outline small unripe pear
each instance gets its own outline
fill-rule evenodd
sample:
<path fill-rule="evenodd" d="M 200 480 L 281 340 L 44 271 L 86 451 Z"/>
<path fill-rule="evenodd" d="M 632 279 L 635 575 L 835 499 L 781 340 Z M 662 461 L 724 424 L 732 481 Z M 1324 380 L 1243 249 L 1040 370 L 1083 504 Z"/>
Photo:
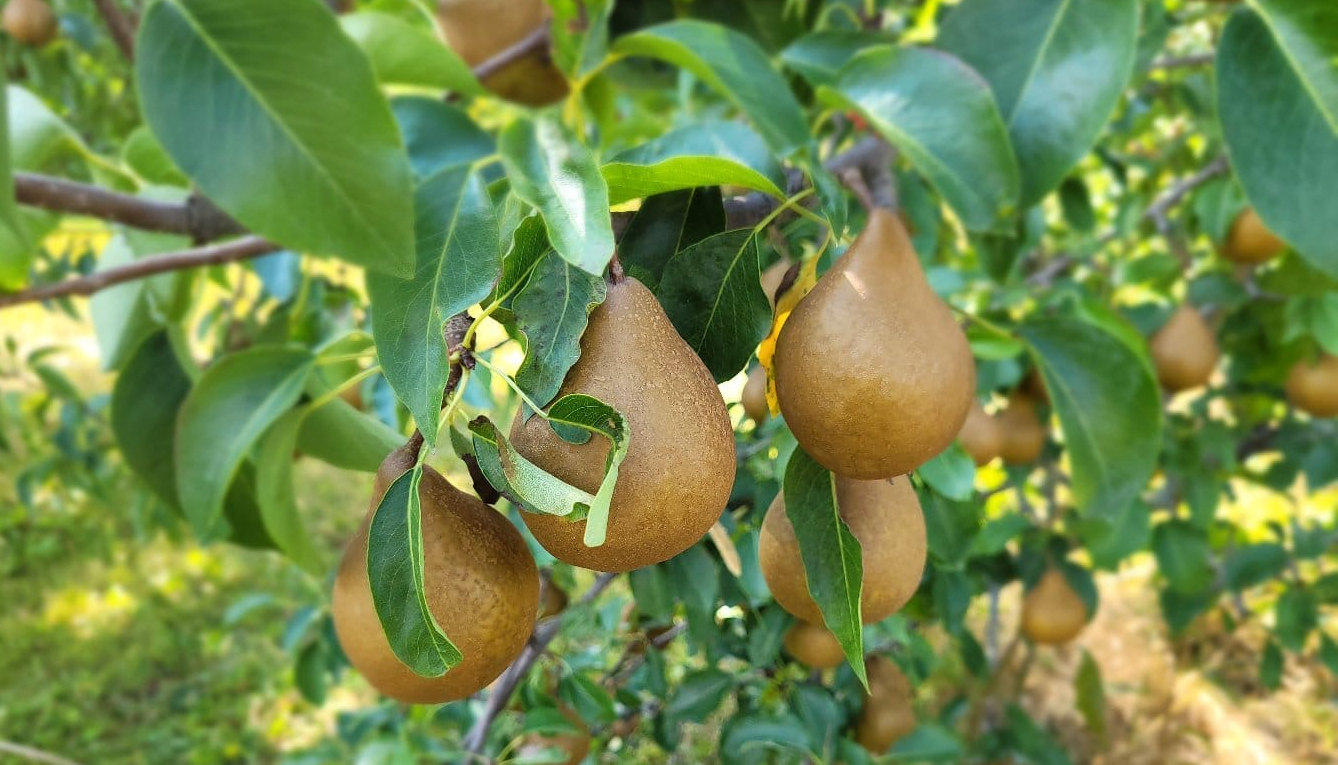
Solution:
<path fill-rule="evenodd" d="M 759 365 L 753 368 L 749 373 L 741 395 L 741 401 L 745 414 L 757 424 L 761 424 L 768 418 L 770 413 L 766 395 L 766 370 Z"/>
<path fill-rule="evenodd" d="M 870 656 L 866 661 L 866 670 L 869 682 L 869 693 L 854 727 L 854 739 L 869 752 L 880 755 L 886 753 L 898 741 L 913 732 L 917 724 L 911 700 L 911 688 L 908 680 L 892 661 L 880 656 Z"/>
<path fill-rule="evenodd" d="M 1219 359 L 1220 353 L 1215 337 L 1199 312 L 1190 305 L 1182 305 L 1150 340 L 1149 349 L 1159 380 L 1168 391 L 1177 392 L 1204 385 L 1209 381 Z"/>
<path fill-rule="evenodd" d="M 1250 265 L 1260 264 L 1277 256 L 1286 250 L 1286 243 L 1269 230 L 1252 207 L 1246 207 L 1239 214 L 1232 224 L 1230 231 L 1220 250 L 1224 257 L 1235 262 Z"/>
<path fill-rule="evenodd" d="M 1005 436 L 1003 428 L 997 420 L 989 415 L 977 401 L 972 406 L 958 436 L 959 442 L 977 466 L 985 465 L 1002 454 Z"/>
<path fill-rule="evenodd" d="M 1085 627 L 1088 617 L 1086 605 L 1059 569 L 1051 568 L 1046 571 L 1034 587 L 1026 593 L 1023 602 L 1022 631 L 1032 642 L 1042 644 L 1064 644 L 1075 638 Z"/>
<path fill-rule="evenodd" d="M 788 629 L 782 641 L 786 651 L 799 662 L 813 669 L 828 669 L 836 667 L 845 661 L 844 650 L 834 634 L 821 625 L 798 621 Z"/>
<path fill-rule="evenodd" d="M 1287 396 L 1292 405 L 1316 418 L 1326 418 L 1338 416 L 1338 357 L 1325 354 L 1312 361 L 1303 360 L 1297 363 L 1290 372 L 1286 384 Z"/>
<path fill-rule="evenodd" d="M 1039 417 L 1031 399 L 1020 396 L 1013 396 L 1006 407 L 995 418 L 1002 433 L 1002 442 L 1000 454 L 1006 464 L 1014 465 L 1030 463 L 1036 460 L 1042 452 L 1045 444 L 1047 432 L 1046 427 Z"/>
<path fill-rule="evenodd" d="M 35 47 L 43 47 L 55 39 L 60 28 L 56 16 L 48 4 L 42 0 L 9 0 L 0 16 L 0 23 L 6 32 L 18 42 Z"/>

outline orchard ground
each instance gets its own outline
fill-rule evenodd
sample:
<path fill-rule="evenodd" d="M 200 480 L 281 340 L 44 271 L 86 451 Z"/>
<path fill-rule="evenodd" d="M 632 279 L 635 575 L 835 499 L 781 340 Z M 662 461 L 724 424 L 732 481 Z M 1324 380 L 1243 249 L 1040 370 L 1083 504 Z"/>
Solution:
<path fill-rule="evenodd" d="M 0 711 L 0 739 L 52 752 L 80 763 L 184 762 L 204 763 L 352 761 L 358 752 L 337 749 L 336 728 L 340 714 L 380 703 L 356 673 L 346 673 L 319 707 L 304 699 L 294 685 L 292 645 L 300 644 L 309 625 L 298 611 L 327 597 L 324 581 L 306 575 L 277 555 L 158 536 L 138 546 L 114 543 L 141 535 L 128 474 L 115 470 L 102 497 L 52 485 L 33 497 L 40 512 L 26 513 L 16 493 L 17 470 L 46 455 L 25 451 L 22 427 L 31 435 L 55 424 L 19 418 L 43 391 L 42 381 L 9 357 L 0 362 L 0 397 L 6 398 L 0 433 L 16 452 L 0 460 Z M 1168 637 L 1156 601 L 1155 566 L 1147 553 L 1134 557 L 1117 574 L 1099 576 L 1102 608 L 1074 646 L 1038 650 L 1023 683 L 1023 702 L 1082 762 L 1265 765 L 1338 763 L 1338 709 L 1327 703 L 1338 687 L 1321 666 L 1289 658 L 1281 690 L 1269 694 L 1258 686 L 1258 660 L 1267 637 L 1258 617 L 1230 634 L 1216 617 L 1199 618 L 1178 640 Z M 50 360 L 88 396 L 107 392 L 110 378 L 98 371 L 91 323 L 32 307 L 6 312 L 3 333 L 18 343 L 18 359 L 37 348 L 57 346 Z M 330 563 L 361 514 L 371 478 L 302 459 L 298 468 L 299 498 Z M 1107 744 L 1094 740 L 1076 711 L 1073 682 L 1083 648 L 1092 653 L 1104 675 L 1107 703 Z M 1250 528 L 1295 511 L 1293 499 L 1246 487 L 1226 514 Z M 685 745 L 669 763 L 709 762 L 727 707 L 700 725 L 688 725 Z M 601 762 L 661 763 L 663 752 L 634 738 L 624 750 L 605 754 Z M 1020 594 L 1016 584 L 1001 592 L 1000 643 L 1011 636 Z M 920 709 L 933 709 L 953 691 L 951 672 L 919 690 Z M 411 729 L 428 736 L 445 734 L 430 708 L 411 713 Z M 1305 500 L 1301 515 L 1338 503 L 1337 488 Z M 978 636 L 988 628 L 984 598 L 975 602 L 971 623 Z M 605 637 L 609 664 L 621 654 L 628 636 Z M 693 666 L 681 642 L 672 646 L 679 669 Z M 605 598 L 625 603 L 631 596 L 621 585 Z M 323 754 L 311 760 L 297 753 L 319 746 Z M 588 644 L 588 636 L 571 635 L 573 645 Z M 18 762 L 0 753 L 0 763 Z"/>

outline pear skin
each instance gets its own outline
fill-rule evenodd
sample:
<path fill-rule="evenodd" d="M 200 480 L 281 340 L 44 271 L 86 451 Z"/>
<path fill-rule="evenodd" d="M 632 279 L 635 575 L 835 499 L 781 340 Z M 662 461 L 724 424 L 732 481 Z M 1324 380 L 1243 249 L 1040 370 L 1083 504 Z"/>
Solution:
<path fill-rule="evenodd" d="M 880 621 L 900 609 L 918 589 L 923 573 L 927 550 L 925 524 L 920 504 L 908 477 L 898 477 L 892 480 L 861 481 L 839 477 L 835 481 L 840 514 L 861 546 L 863 567 L 861 610 L 862 621 L 867 624 Z M 806 573 L 794 529 L 788 517 L 783 494 L 778 494 L 766 513 L 760 535 L 759 558 L 762 573 L 776 601 L 798 619 L 815 624 L 824 624 L 820 609 L 809 592 Z"/>
<path fill-rule="evenodd" d="M 732 426 L 725 404 L 709 371 L 675 330 L 653 295 L 641 282 L 629 277 L 609 286 L 606 300 L 593 312 L 581 341 L 581 358 L 570 370 L 557 396 L 580 392 L 596 397 L 624 413 L 631 439 L 613 494 L 606 543 L 599 547 L 586 547 L 583 542 L 585 524 L 547 515 L 522 513 L 525 523 L 543 547 L 563 562 L 600 571 L 621 572 L 667 560 L 696 543 L 720 517 L 732 490 L 736 464 Z M 540 416 L 525 421 L 518 415 L 511 432 L 512 445 L 519 453 L 553 475 L 585 491 L 595 494 L 603 477 L 609 442 L 599 435 L 579 446 L 563 441 Z"/>
<path fill-rule="evenodd" d="M 1209 381 L 1220 357 L 1220 351 L 1213 333 L 1198 311 L 1190 305 L 1182 305 L 1150 340 L 1149 348 L 1158 377 L 1163 387 L 1172 392 L 1179 392 L 1204 385 Z"/>
<path fill-rule="evenodd" d="M 977 400 L 971 407 L 958 435 L 959 442 L 977 466 L 985 465 L 1002 454 L 1005 436 L 1003 429 L 997 420 L 989 415 Z"/>
<path fill-rule="evenodd" d="M 539 577 L 535 562 L 518 530 L 498 512 L 457 489 L 431 467 L 425 467 L 420 483 L 426 599 L 433 617 L 463 655 L 463 661 L 440 678 L 425 678 L 414 673 L 393 654 L 374 607 L 367 571 L 368 533 L 373 513 L 392 482 L 416 462 L 405 447 L 391 453 L 377 472 L 372 502 L 365 521 L 347 546 L 335 579 L 332 612 L 338 639 L 353 666 L 382 694 L 406 703 L 433 704 L 462 699 L 487 686 L 521 653 L 534 627 L 539 595 Z"/>
<path fill-rule="evenodd" d="M 841 645 L 833 633 L 821 625 L 798 621 L 788 629 L 783 638 L 784 649 L 796 660 L 812 669 L 822 670 L 837 667 L 845 661 L 845 655 Z"/>
<path fill-rule="evenodd" d="M 1325 354 L 1312 361 L 1302 360 L 1291 369 L 1286 382 L 1286 391 L 1288 399 L 1293 406 L 1317 418 L 1326 418 L 1338 416 L 1338 357 Z"/>
<path fill-rule="evenodd" d="M 1023 596 L 1022 631 L 1032 642 L 1040 644 L 1062 644 L 1073 640 L 1085 627 L 1088 617 L 1086 606 L 1080 596 L 1074 591 L 1061 571 L 1052 567 L 1046 571 L 1034 587 Z"/>
<path fill-rule="evenodd" d="M 54 40 L 59 31 L 58 21 L 50 6 L 43 0 L 9 0 L 0 14 L 0 26 L 13 38 L 20 43 L 33 47 L 42 47 Z"/>
<path fill-rule="evenodd" d="M 760 425 L 769 417 L 770 413 L 766 397 L 766 370 L 759 365 L 753 368 L 749 373 L 741 395 L 741 402 L 746 415 L 756 423 Z"/>
<path fill-rule="evenodd" d="M 1220 251 L 1225 258 L 1241 264 L 1252 265 L 1263 263 L 1283 253 L 1286 249 L 1286 243 L 1269 230 L 1252 207 L 1246 207 L 1238 214 Z"/>
<path fill-rule="evenodd" d="M 471 67 L 477 66 L 523 40 L 540 27 L 549 23 L 549 7 L 543 0 L 440 0 L 437 9 L 437 19 L 448 45 Z M 515 61 L 481 80 L 483 85 L 504 99 L 536 107 L 555 103 L 568 95 L 568 82 L 551 60 L 549 52 L 545 48 Z"/>
<path fill-rule="evenodd" d="M 902 223 L 890 211 L 874 209 L 863 232 L 790 315 L 779 336 L 775 358 L 776 383 L 781 411 L 797 440 L 816 461 L 838 475 L 865 481 L 906 474 L 945 449 L 958 434 L 975 397 L 975 366 L 965 336 L 945 303 L 932 291 Z"/>
<path fill-rule="evenodd" d="M 999 453 L 1006 464 L 1013 465 L 1025 464 L 1035 461 L 1043 451 L 1047 433 L 1045 425 L 1038 415 L 1031 399 L 1016 395 L 1010 398 L 1007 407 L 999 412 L 996 418 L 1002 437 Z"/>
<path fill-rule="evenodd" d="M 893 661 L 880 656 L 871 656 L 866 659 L 866 671 L 869 682 L 869 693 L 854 726 L 854 739 L 864 748 L 874 754 L 884 754 L 898 741 L 908 735 L 915 729 L 917 722 L 912 704 L 910 683 Z"/>

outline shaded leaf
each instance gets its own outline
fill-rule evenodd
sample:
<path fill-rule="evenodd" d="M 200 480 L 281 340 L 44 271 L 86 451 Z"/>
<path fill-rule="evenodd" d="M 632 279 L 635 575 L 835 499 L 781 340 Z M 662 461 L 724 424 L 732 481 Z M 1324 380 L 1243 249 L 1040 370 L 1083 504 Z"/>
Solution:
<path fill-rule="evenodd" d="M 603 278 L 577 269 L 551 252 L 538 261 L 524 286 L 513 300 L 512 307 L 516 328 L 525 338 L 525 357 L 517 371 L 514 381 L 537 405 L 546 406 L 558 392 L 567 373 L 581 356 L 580 340 L 586 328 L 590 312 L 605 300 L 607 288 Z"/>
<path fill-rule="evenodd" d="M 677 252 L 708 237 L 723 232 L 726 223 L 721 193 L 719 187 L 704 187 L 659 194 L 646 198 L 633 217 L 619 242 L 619 259 L 626 273 L 640 281 L 653 291 L 657 289 L 666 265 Z"/>
<path fill-rule="evenodd" d="M 620 153 L 601 168 L 608 185 L 611 204 L 616 204 L 631 199 L 700 186 L 734 185 L 767 193 L 783 199 L 786 182 L 784 169 L 755 132 L 742 123 L 711 120 L 678 128 L 648 142 Z"/>

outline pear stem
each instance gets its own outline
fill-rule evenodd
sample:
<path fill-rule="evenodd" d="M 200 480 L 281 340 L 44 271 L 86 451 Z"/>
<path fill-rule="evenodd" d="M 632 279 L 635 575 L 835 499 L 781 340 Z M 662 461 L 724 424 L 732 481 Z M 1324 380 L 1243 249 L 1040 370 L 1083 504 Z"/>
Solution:
<path fill-rule="evenodd" d="M 620 284 L 627 278 L 619 259 L 616 249 L 612 255 L 609 266 L 610 276 L 610 280 L 612 284 Z"/>
<path fill-rule="evenodd" d="M 840 176 L 841 180 L 854 194 L 867 212 L 871 212 L 878 206 L 868 185 L 865 181 L 863 175 L 858 167 L 852 167 L 843 170 Z"/>

